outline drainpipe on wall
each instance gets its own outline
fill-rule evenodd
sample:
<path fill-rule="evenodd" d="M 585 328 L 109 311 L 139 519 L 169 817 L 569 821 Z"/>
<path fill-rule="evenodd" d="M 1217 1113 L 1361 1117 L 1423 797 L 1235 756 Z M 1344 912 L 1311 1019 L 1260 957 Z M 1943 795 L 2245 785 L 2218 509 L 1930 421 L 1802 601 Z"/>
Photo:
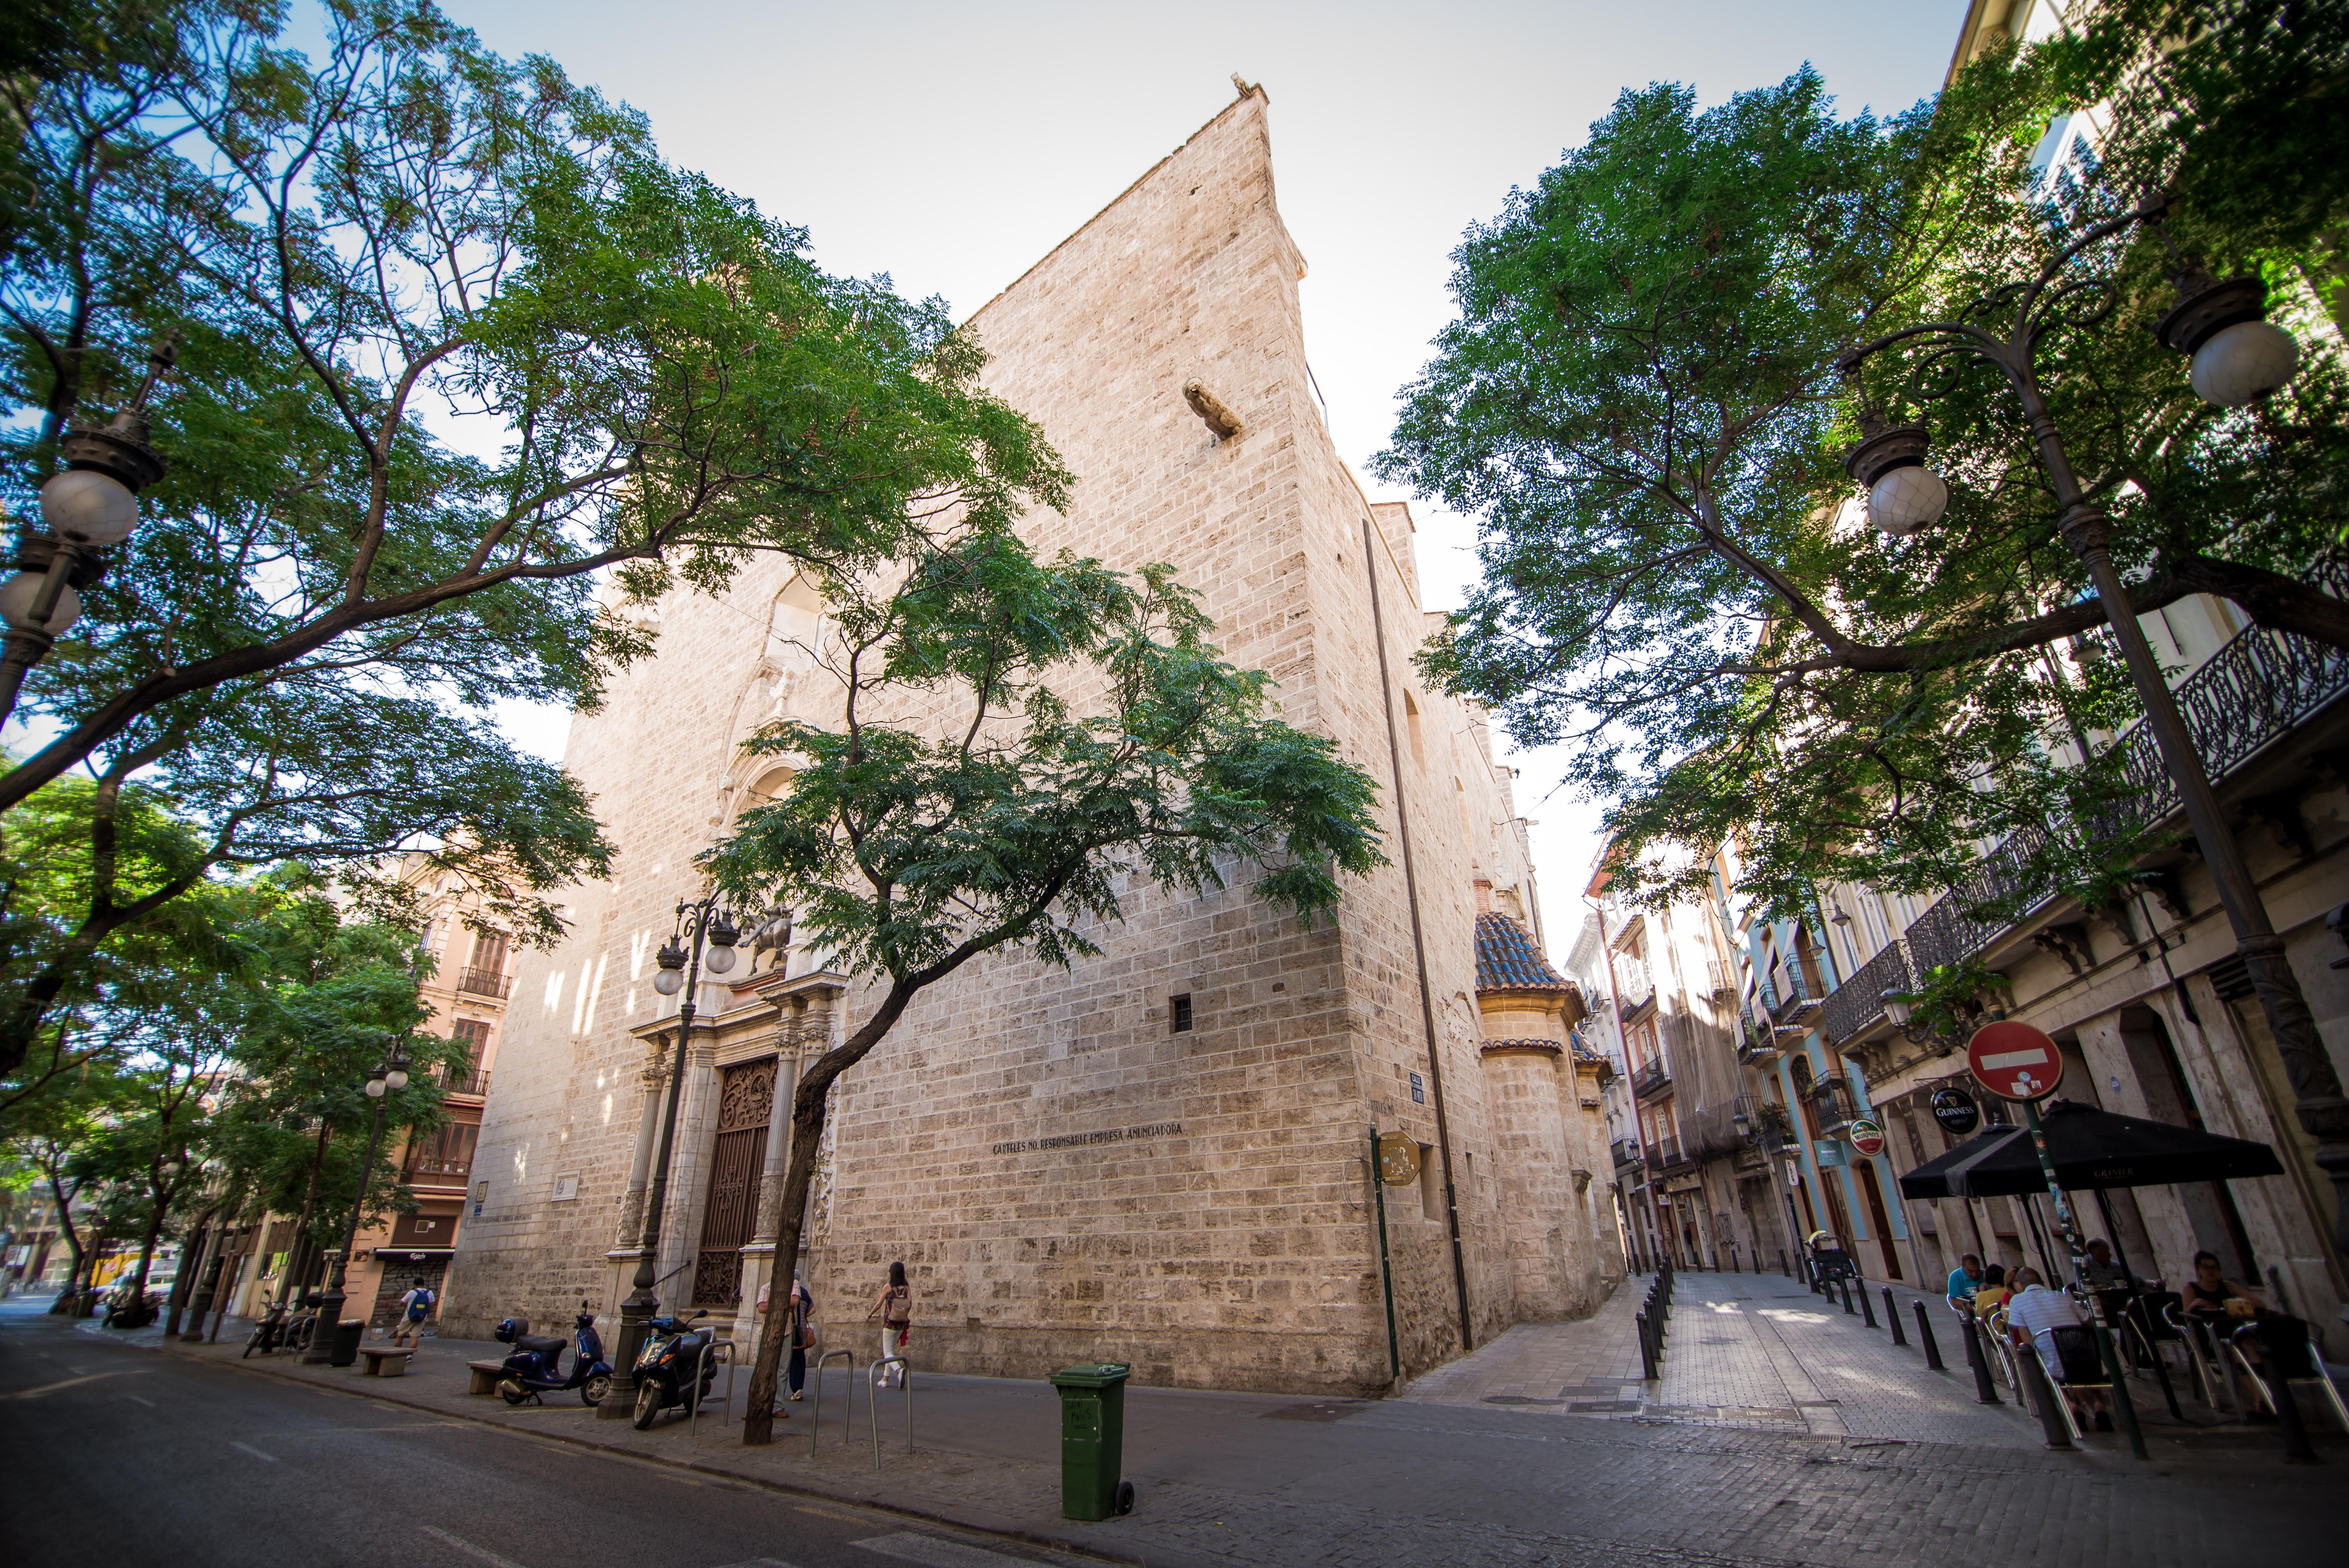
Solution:
<path fill-rule="evenodd" d="M 1423 1021 L 1458 1304 L 1460 1336 L 1464 1354 L 1474 1348 L 1473 1328 L 1437 1034 L 1433 1016 L 1406 799 L 1401 770 L 1400 747 L 1383 629 L 1382 612 L 1376 575 L 1376 558 L 1371 521 L 1363 519 L 1365 568 L 1368 577 L 1392 775 L 1394 779 L 1398 832 L 1405 878 Z"/>

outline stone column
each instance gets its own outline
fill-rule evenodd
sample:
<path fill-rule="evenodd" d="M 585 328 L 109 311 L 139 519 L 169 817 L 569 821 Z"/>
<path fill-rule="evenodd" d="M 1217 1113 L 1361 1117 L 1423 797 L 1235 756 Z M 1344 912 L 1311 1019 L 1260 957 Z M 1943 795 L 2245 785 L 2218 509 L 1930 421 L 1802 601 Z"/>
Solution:
<path fill-rule="evenodd" d="M 742 1248 L 742 1292 L 735 1326 L 737 1340 L 753 1344 L 759 1326 L 755 1305 L 759 1291 L 770 1283 L 781 1225 L 781 1201 L 791 1140 L 792 1098 L 796 1088 L 800 1052 L 806 1032 L 808 1003 L 803 995 L 786 998 L 776 1037 L 777 1064 L 762 1171 L 758 1212 L 752 1240 Z"/>
<path fill-rule="evenodd" d="M 1514 1299 L 1513 1321 L 1562 1317 L 1579 1304 L 1570 1298 L 1567 1274 L 1565 1224 L 1574 1208 L 1560 1088 L 1562 1048 L 1546 1040 L 1511 1039 L 1486 1043 L 1482 1052 L 1487 1112 L 1494 1143 L 1506 1252 L 1509 1261 Z"/>
<path fill-rule="evenodd" d="M 703 1202 L 707 1193 L 716 1118 L 718 1073 L 714 1064 L 715 1040 L 697 1027 L 697 1037 L 688 1050 L 667 1204 L 657 1274 L 662 1281 L 657 1292 L 666 1309 L 678 1310 L 688 1306 L 693 1282 L 690 1264 L 698 1248 Z"/>
<path fill-rule="evenodd" d="M 613 1246 L 605 1255 L 612 1269 L 613 1289 L 607 1311 L 616 1315 L 621 1301 L 630 1295 L 636 1264 L 643 1254 L 641 1245 L 649 1171 L 658 1129 L 659 1113 L 667 1074 L 663 1070 L 667 1037 L 659 1037 L 651 1043 L 651 1058 L 639 1074 L 643 1091 L 638 1130 Z"/>

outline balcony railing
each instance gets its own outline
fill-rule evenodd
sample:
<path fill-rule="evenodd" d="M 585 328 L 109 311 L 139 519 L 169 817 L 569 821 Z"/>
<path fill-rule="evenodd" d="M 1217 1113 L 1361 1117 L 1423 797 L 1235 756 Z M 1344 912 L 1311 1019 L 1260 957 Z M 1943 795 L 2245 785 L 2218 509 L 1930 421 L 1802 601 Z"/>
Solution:
<path fill-rule="evenodd" d="M 409 1161 L 404 1168 L 404 1178 L 411 1182 L 420 1182 L 430 1185 L 465 1185 L 470 1178 L 471 1160 L 456 1161 L 429 1158 L 419 1158 Z"/>
<path fill-rule="evenodd" d="M 1827 996 L 1824 1007 L 1821 1026 L 1830 1047 L 1839 1046 L 1862 1032 L 1883 1013 L 1882 996 L 1886 991 L 1910 991 L 1914 985 L 1901 942 L 1897 938 Z"/>
<path fill-rule="evenodd" d="M 460 973 L 456 984 L 457 991 L 496 999 L 504 999 L 510 995 L 512 980 L 499 971 L 468 968 Z"/>
<path fill-rule="evenodd" d="M 1609 1145 L 1611 1163 L 1615 1168 L 1620 1169 L 1639 1163 L 1640 1160 L 1640 1150 L 1637 1144 L 1622 1140 L 1615 1140 Z"/>
<path fill-rule="evenodd" d="M 2235 637 L 2173 690 L 2192 741 L 2214 783 L 2349 691 L 2349 653 L 2291 633 L 2255 627 Z M 1973 956 L 2054 895 L 2031 869 L 2048 836 L 2033 828 L 2013 834 L 1989 853 L 1975 871 L 1909 927 L 1905 941 L 1918 974 Z M 2121 839 L 2158 821 L 2178 808 L 2178 791 L 2148 728 L 2140 721 L 2117 741 L 2124 788 L 2116 799 L 2085 824 L 2085 832 L 2103 842 Z M 2337 593 L 2341 588 L 2329 580 L 2322 585 Z"/>
<path fill-rule="evenodd" d="M 1790 968 L 1783 971 L 1784 989 L 1774 980 L 1764 979 L 1760 987 L 1762 1001 L 1775 1025 L 1786 1025 L 1816 1000 L 1798 970 Z"/>
<path fill-rule="evenodd" d="M 443 1073 L 440 1078 L 443 1093 L 481 1097 L 486 1096 L 492 1074 L 486 1069 L 469 1069 L 462 1071 Z"/>
<path fill-rule="evenodd" d="M 1645 1099 L 1671 1087 L 1671 1079 L 1668 1067 L 1662 1058 L 1659 1057 L 1643 1064 L 1634 1076 L 1632 1086 L 1636 1099 Z"/>
<path fill-rule="evenodd" d="M 1659 1149 L 1661 1159 L 1660 1167 L 1661 1171 L 1668 1172 L 1675 1169 L 1693 1162 L 1692 1158 L 1684 1154 L 1676 1139 L 1666 1139 L 1661 1140 Z"/>

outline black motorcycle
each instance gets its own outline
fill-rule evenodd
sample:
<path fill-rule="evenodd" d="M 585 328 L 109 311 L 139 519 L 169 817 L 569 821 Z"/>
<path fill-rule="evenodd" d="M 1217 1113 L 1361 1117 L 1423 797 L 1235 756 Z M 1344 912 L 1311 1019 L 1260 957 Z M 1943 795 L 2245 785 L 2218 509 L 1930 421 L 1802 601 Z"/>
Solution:
<path fill-rule="evenodd" d="M 304 1297 L 305 1314 L 289 1318 L 290 1304 L 282 1300 L 268 1304 L 264 1317 L 254 1325 L 243 1355 L 246 1359 L 257 1353 L 266 1355 L 280 1349 L 302 1351 L 309 1347 L 316 1323 L 316 1308 L 320 1305 L 320 1293 L 309 1292 Z"/>
<path fill-rule="evenodd" d="M 716 1377 L 716 1359 L 702 1354 L 714 1336 L 711 1330 L 694 1330 L 690 1324 L 709 1315 L 705 1310 L 687 1318 L 665 1315 L 649 1320 L 650 1334 L 634 1364 L 637 1387 L 632 1423 L 637 1430 L 650 1429 L 665 1409 L 678 1408 L 689 1414 L 709 1392 Z"/>

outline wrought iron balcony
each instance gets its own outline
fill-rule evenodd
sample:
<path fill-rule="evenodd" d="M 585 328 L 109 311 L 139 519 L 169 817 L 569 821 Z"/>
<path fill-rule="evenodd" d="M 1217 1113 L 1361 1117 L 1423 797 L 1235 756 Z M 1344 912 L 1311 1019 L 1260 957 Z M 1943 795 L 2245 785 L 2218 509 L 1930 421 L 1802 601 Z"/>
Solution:
<path fill-rule="evenodd" d="M 460 972 L 455 987 L 458 991 L 496 999 L 504 999 L 510 995 L 512 980 L 499 971 L 469 968 Z"/>
<path fill-rule="evenodd" d="M 1821 1027 L 1830 1047 L 1837 1047 L 1863 1032 L 1883 1014 L 1882 996 L 1888 991 L 1909 991 L 1915 986 L 1901 942 L 1897 938 L 1828 995 L 1824 1006 Z"/>
<path fill-rule="evenodd" d="M 1694 1163 L 1692 1157 L 1684 1153 L 1681 1146 L 1675 1139 L 1662 1140 L 1660 1146 L 1661 1161 L 1660 1169 L 1667 1173 L 1691 1166 Z"/>
<path fill-rule="evenodd" d="M 1609 1148 L 1611 1163 L 1618 1170 L 1640 1163 L 1641 1156 L 1639 1146 L 1635 1143 L 1623 1140 L 1611 1140 Z"/>
<path fill-rule="evenodd" d="M 1830 1076 L 1817 1079 L 1811 1091 L 1811 1098 L 1822 1137 L 1832 1137 L 1857 1118 L 1857 1102 L 1848 1084 L 1841 1078 Z"/>
<path fill-rule="evenodd" d="M 486 1069 L 466 1069 L 461 1071 L 448 1072 L 440 1075 L 440 1082 L 444 1094 L 486 1097 L 492 1074 Z"/>
<path fill-rule="evenodd" d="M 2294 634 L 2255 627 L 2238 635 L 2173 689 L 2188 729 L 2214 784 L 2349 692 L 2349 654 Z M 2030 870 L 2046 842 L 2046 832 L 2029 828 L 2003 840 L 1971 874 L 1909 927 L 1905 941 L 1918 974 L 1975 955 L 2055 896 Z M 2084 824 L 2062 829 L 2108 842 L 2147 828 L 2179 809 L 2179 794 L 2150 732 L 2141 720 L 2117 741 L 2124 788 L 2115 801 Z"/>
<path fill-rule="evenodd" d="M 1798 969 L 1788 968 L 1782 971 L 1785 985 L 1783 992 L 1774 980 L 1765 979 L 1761 983 L 1760 991 L 1764 1005 L 1774 1024 L 1782 1026 L 1789 1025 L 1808 1008 L 1817 1002 Z"/>
<path fill-rule="evenodd" d="M 1645 1100 L 1670 1088 L 1672 1080 L 1667 1064 L 1661 1057 L 1643 1064 L 1634 1076 L 1632 1086 L 1635 1098 Z"/>

